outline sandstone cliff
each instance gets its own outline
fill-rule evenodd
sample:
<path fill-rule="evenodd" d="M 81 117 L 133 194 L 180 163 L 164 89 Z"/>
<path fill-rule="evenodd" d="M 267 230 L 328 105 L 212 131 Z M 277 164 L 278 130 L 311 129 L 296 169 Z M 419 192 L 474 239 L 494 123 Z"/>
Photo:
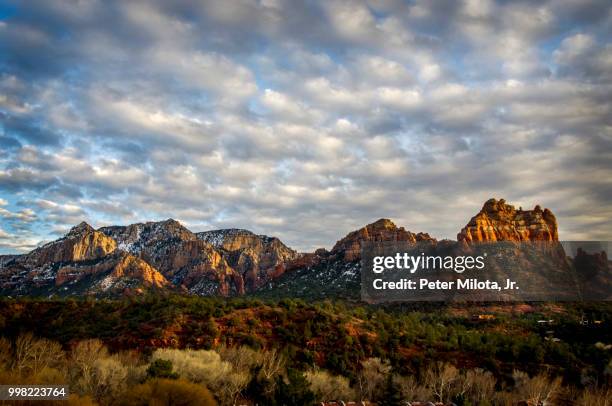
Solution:
<path fill-rule="evenodd" d="M 60 267 L 57 271 L 55 282 L 56 287 L 72 284 L 88 279 L 88 293 L 121 293 L 124 289 L 161 288 L 169 287 L 171 285 L 162 274 L 144 261 L 128 253 L 122 251 L 118 251 L 95 262 L 88 261 L 74 262 Z"/>
<path fill-rule="evenodd" d="M 144 261 L 126 252 L 118 250 L 115 240 L 100 232 L 83 222 L 70 230 L 64 237 L 43 246 L 27 254 L 13 257 L 3 263 L 0 272 L 0 291 L 16 294 L 87 294 L 102 295 L 122 293 L 126 289 L 141 291 L 150 288 L 159 289 L 171 287 L 168 281 L 156 270 Z"/>
<path fill-rule="evenodd" d="M 285 264 L 298 257 L 297 252 L 289 248 L 277 238 L 254 234 L 248 230 L 236 229 L 224 229 L 197 233 L 197 237 L 201 240 L 210 243 L 216 248 L 222 251 L 229 265 L 240 274 L 244 282 L 246 290 L 253 291 L 269 281 L 281 275 L 285 270 Z"/>
<path fill-rule="evenodd" d="M 99 230 L 117 241 L 119 249 L 125 250 L 139 257 L 156 268 L 175 285 L 181 287 L 194 294 L 216 294 L 227 295 L 244 293 L 244 282 L 241 275 L 230 267 L 220 251 L 207 242 L 198 240 L 197 236 L 177 221 L 172 219 L 159 222 L 138 223 L 127 226 L 104 227 Z"/>
<path fill-rule="evenodd" d="M 558 235 L 556 218 L 549 209 L 542 210 L 539 205 L 532 210 L 520 210 L 502 200 L 489 199 L 484 205 L 480 212 L 470 220 L 457 236 L 457 241 L 476 242 L 507 241 L 558 241 Z"/>
<path fill-rule="evenodd" d="M 94 230 L 88 223 L 83 222 L 72 228 L 67 235 L 60 239 L 47 244 L 35 250 L 26 256 L 26 262 L 32 266 L 38 266 L 49 263 L 68 262 L 98 259 L 114 251 L 117 246 L 115 240 L 96 230 Z"/>
<path fill-rule="evenodd" d="M 332 254 L 338 254 L 342 255 L 345 261 L 355 261 L 360 259 L 361 246 L 363 241 L 374 241 L 378 242 L 391 241 L 406 241 L 410 242 L 431 241 L 436 241 L 426 233 L 420 233 L 416 234 L 406 230 L 402 227 L 397 227 L 390 219 L 381 219 L 360 229 L 350 233 L 335 244 L 331 251 Z"/>

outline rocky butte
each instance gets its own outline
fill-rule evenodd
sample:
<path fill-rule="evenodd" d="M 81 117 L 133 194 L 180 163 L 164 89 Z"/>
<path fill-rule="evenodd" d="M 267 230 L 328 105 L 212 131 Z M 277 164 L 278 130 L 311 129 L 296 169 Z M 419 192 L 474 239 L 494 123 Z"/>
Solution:
<path fill-rule="evenodd" d="M 397 227 L 390 219 L 381 219 L 360 229 L 352 232 L 337 242 L 331 250 L 331 254 L 340 254 L 345 261 L 354 261 L 360 259 L 361 246 L 364 241 L 373 241 L 377 242 L 394 241 L 402 241 L 413 242 L 430 241 L 435 242 L 436 240 L 431 237 L 426 233 L 420 233 L 416 234 L 406 230 L 404 227 Z"/>
<path fill-rule="evenodd" d="M 538 204 L 533 210 L 517 209 L 503 199 L 497 200 L 493 198 L 488 200 L 478 214 L 472 218 L 469 222 L 457 235 L 457 240 L 469 242 L 520 241 L 558 241 L 557 221 L 552 212 L 546 207 L 543 211 Z"/>

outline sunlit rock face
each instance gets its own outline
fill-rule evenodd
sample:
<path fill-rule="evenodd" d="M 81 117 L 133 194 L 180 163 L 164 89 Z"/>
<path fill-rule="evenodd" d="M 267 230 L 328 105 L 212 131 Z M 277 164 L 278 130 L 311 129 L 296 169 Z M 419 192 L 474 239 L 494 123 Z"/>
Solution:
<path fill-rule="evenodd" d="M 154 268 L 141 259 L 121 250 L 116 252 L 92 263 L 88 261 L 84 262 L 74 262 L 60 267 L 57 272 L 55 280 L 56 287 L 69 286 L 73 283 L 81 281 L 86 278 L 90 279 L 88 293 L 122 293 L 126 289 L 155 288 L 159 289 L 171 286 L 165 277 Z"/>
<path fill-rule="evenodd" d="M 0 256 L 0 291 L 4 294 L 116 294 L 120 292 L 140 292 L 149 289 L 168 289 L 200 295 L 239 295 L 280 286 L 290 292 L 315 286 L 323 292 L 342 291 L 351 286 L 359 286 L 361 250 L 364 242 L 425 242 L 433 249 L 468 249 L 470 242 L 516 241 L 558 241 L 557 222 L 551 211 L 537 206 L 532 210 L 517 209 L 503 200 L 489 199 L 458 235 L 458 242 L 436 240 L 425 233 L 414 233 L 395 225 L 390 219 L 381 219 L 349 233 L 338 241 L 330 251 L 320 249 L 312 253 L 298 253 L 284 244 L 278 238 L 255 234 L 244 229 L 225 229 L 194 233 L 175 220 L 106 227 L 96 230 L 84 222 L 72 228 L 64 237 L 38 248 L 27 254 Z M 558 257 L 565 258 L 561 250 Z"/>
<path fill-rule="evenodd" d="M 144 260 L 119 249 L 115 240 L 103 233 L 95 230 L 84 221 L 71 229 L 64 237 L 40 247 L 25 255 L 14 256 L 3 263 L 0 272 L 0 290 L 8 294 L 50 295 L 55 294 L 100 295 L 118 295 L 129 292 L 143 292 L 150 289 L 165 289 L 171 286 L 164 276 Z"/>
<path fill-rule="evenodd" d="M 470 220 L 457 236 L 457 241 L 476 242 L 507 241 L 558 241 L 557 220 L 549 209 L 542 210 L 538 204 L 533 210 L 523 210 L 506 203 L 504 199 L 489 199 L 484 205 L 480 212 Z"/>
<path fill-rule="evenodd" d="M 284 273 L 286 264 L 298 258 L 298 253 L 284 244 L 278 238 L 255 234 L 247 230 L 237 229 L 223 229 L 197 233 L 197 237 L 201 240 L 209 243 L 223 252 L 228 264 L 242 277 L 247 291 L 255 291 L 261 286 Z"/>
<path fill-rule="evenodd" d="M 345 261 L 355 261 L 360 259 L 361 246 L 364 241 L 373 241 L 377 242 L 394 241 L 406 241 L 410 242 L 431 241 L 436 241 L 426 233 L 420 233 L 416 234 L 406 230 L 402 227 L 397 227 L 390 219 L 381 219 L 377 221 L 350 233 L 335 244 L 331 251 L 332 254 L 341 254 Z"/>
<path fill-rule="evenodd" d="M 51 263 L 91 260 L 100 258 L 114 251 L 117 247 L 115 240 L 96 230 L 94 230 L 88 223 L 83 222 L 74 227 L 62 238 L 47 244 L 33 251 L 26 256 L 26 263 L 35 266 Z"/>
<path fill-rule="evenodd" d="M 195 234 L 173 219 L 163 221 L 133 224 L 128 226 L 115 226 L 100 228 L 102 232 L 116 240 L 118 248 L 136 255 L 155 267 L 169 280 L 175 285 L 191 293 L 202 295 L 239 295 L 255 290 L 265 283 L 283 273 L 285 263 L 297 257 L 297 253 L 281 242 L 278 238 L 255 234 L 247 230 L 231 229 L 208 231 Z"/>
<path fill-rule="evenodd" d="M 117 241 L 119 248 L 139 257 L 156 268 L 169 280 L 176 286 L 194 294 L 209 295 L 219 294 L 223 295 L 238 294 L 244 294 L 244 282 L 241 275 L 229 266 L 222 252 L 209 243 L 199 240 L 196 235 L 177 221 L 172 219 L 163 221 L 132 224 L 128 226 L 114 226 L 101 228 L 100 230 Z"/>

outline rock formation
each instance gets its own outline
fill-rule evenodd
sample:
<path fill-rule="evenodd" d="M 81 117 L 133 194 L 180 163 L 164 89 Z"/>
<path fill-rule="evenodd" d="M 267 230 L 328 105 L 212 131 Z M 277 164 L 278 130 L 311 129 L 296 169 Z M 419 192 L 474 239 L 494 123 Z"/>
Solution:
<path fill-rule="evenodd" d="M 345 261 L 355 261 L 360 259 L 361 246 L 364 241 L 406 241 L 410 242 L 431 241 L 436 241 L 426 233 L 421 233 L 415 234 L 406 230 L 402 227 L 397 227 L 390 219 L 379 219 L 379 220 L 351 233 L 337 242 L 331 250 L 331 254 L 341 254 Z"/>
<path fill-rule="evenodd" d="M 281 275 L 285 270 L 285 264 L 298 257 L 297 252 L 289 248 L 277 238 L 263 235 L 257 235 L 247 230 L 237 229 L 226 229 L 197 233 L 197 237 L 201 240 L 210 243 L 216 248 L 224 252 L 229 265 L 241 275 L 248 291 L 253 291 L 269 281 Z"/>
<path fill-rule="evenodd" d="M 117 291 L 132 287 L 164 288 L 170 285 L 166 278 L 154 268 L 141 259 L 122 251 L 117 252 L 107 256 L 94 263 L 87 262 L 76 262 L 60 267 L 57 272 L 54 285 L 59 286 L 77 282 L 90 277 L 95 277 L 98 279 L 91 286 L 92 293 L 98 292 Z"/>
<path fill-rule="evenodd" d="M 4 261 L 0 274 L 0 291 L 16 294 L 62 294 L 67 292 L 71 294 L 87 294 L 102 295 L 122 293 L 126 289 L 142 290 L 151 288 L 155 289 L 170 288 L 170 283 L 157 270 L 144 261 L 126 252 L 117 249 L 116 241 L 83 222 L 73 228 L 63 237 L 22 256 L 14 256 L 8 261 Z"/>
<path fill-rule="evenodd" d="M 194 234 L 175 220 L 170 219 L 160 222 L 139 223 L 123 227 L 117 226 L 100 228 L 100 231 L 117 241 L 119 249 L 125 250 L 141 258 L 152 265 L 177 286 L 184 287 L 187 291 L 197 294 L 220 294 L 224 295 L 243 294 L 247 291 L 253 291 L 266 282 L 284 272 L 284 263 L 297 256 L 296 252 L 288 248 L 277 238 L 254 234 L 250 231 L 237 229 L 216 230 Z"/>
<path fill-rule="evenodd" d="M 537 206 L 532 210 L 516 209 L 502 200 L 489 199 L 457 236 L 459 243 L 447 240 L 439 242 L 425 233 L 414 233 L 395 225 L 391 220 L 382 219 L 349 233 L 337 242 L 331 250 L 320 249 L 312 253 L 298 253 L 285 245 L 278 238 L 259 235 L 240 229 L 228 229 L 194 233 L 173 219 L 163 221 L 106 227 L 95 230 L 86 223 L 79 224 L 63 237 L 23 255 L 0 256 L 0 294 L 102 294 L 151 289 L 174 289 L 199 295 L 238 295 L 281 286 L 289 292 L 293 290 L 305 292 L 315 286 L 325 294 L 359 286 L 361 249 L 364 242 L 426 242 L 430 248 L 441 252 L 470 249 L 470 242 L 509 241 L 558 241 L 556 218 L 550 211 Z M 562 251 L 558 257 L 565 261 Z"/>
<path fill-rule="evenodd" d="M 156 268 L 175 285 L 181 287 L 194 294 L 220 294 L 224 295 L 244 293 L 244 282 L 240 274 L 228 266 L 227 262 L 222 253 L 207 242 L 198 240 L 197 236 L 177 221 L 172 219 L 159 222 L 138 223 L 127 226 L 104 227 L 99 230 L 117 241 L 119 249 L 125 250 L 139 257 Z"/>
<path fill-rule="evenodd" d="M 532 210 L 524 211 L 506 203 L 504 199 L 490 199 L 484 205 L 480 212 L 470 220 L 457 236 L 457 241 L 476 242 L 507 241 L 558 241 L 557 223 L 554 214 L 548 209 L 542 210 L 539 205 Z"/>
<path fill-rule="evenodd" d="M 116 249 L 117 245 L 114 239 L 110 238 L 104 234 L 93 229 L 89 224 L 83 222 L 72 228 L 67 235 L 60 239 L 47 244 L 35 250 L 26 256 L 26 262 L 31 265 L 38 266 L 45 264 L 99 259 L 112 252 Z"/>

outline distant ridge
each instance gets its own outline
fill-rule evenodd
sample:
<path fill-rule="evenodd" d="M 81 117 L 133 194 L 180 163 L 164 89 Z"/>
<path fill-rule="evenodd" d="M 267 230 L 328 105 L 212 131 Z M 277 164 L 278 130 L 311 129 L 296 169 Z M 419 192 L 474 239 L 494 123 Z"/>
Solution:
<path fill-rule="evenodd" d="M 353 291 L 359 281 L 361 244 L 365 241 L 397 241 L 439 243 L 425 232 L 414 233 L 396 225 L 390 219 L 380 219 L 348 234 L 339 240 L 330 251 L 321 248 L 313 253 L 299 253 L 288 247 L 280 239 L 237 228 L 214 230 L 194 233 L 173 218 L 162 221 L 103 227 L 97 230 L 83 222 L 74 227 L 63 237 L 23 255 L 0 256 L 0 295 L 83 295 L 106 296 L 142 293 L 151 290 L 180 292 L 198 295 L 240 295 L 251 293 L 287 290 L 288 294 L 315 289 L 322 295 Z M 458 240 L 467 243 L 483 241 L 522 241 L 541 240 L 556 241 L 558 236 L 556 219 L 550 210 L 537 207 L 529 211 L 517 210 L 503 200 L 490 199 L 458 234 Z"/>

